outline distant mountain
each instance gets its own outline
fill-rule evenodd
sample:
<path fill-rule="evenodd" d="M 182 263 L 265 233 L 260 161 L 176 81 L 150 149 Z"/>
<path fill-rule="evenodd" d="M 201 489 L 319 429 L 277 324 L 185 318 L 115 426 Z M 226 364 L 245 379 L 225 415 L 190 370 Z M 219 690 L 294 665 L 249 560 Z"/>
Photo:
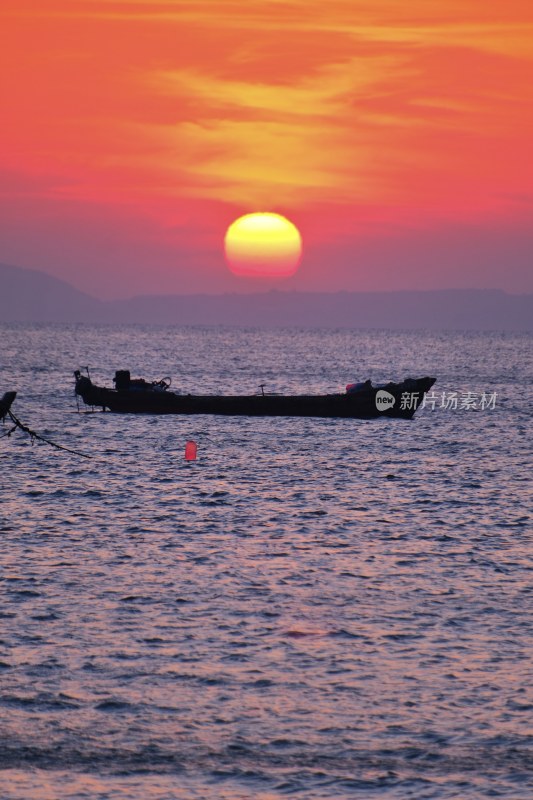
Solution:
<path fill-rule="evenodd" d="M 27 322 L 87 322 L 95 320 L 103 312 L 102 303 L 94 298 L 77 290 L 69 284 L 39 271 L 24 269 L 0 263 L 0 322 L 22 321 Z"/>
<path fill-rule="evenodd" d="M 310 293 L 290 291 L 273 291 L 249 294 L 141 296 L 119 301 L 103 302 L 79 291 L 67 283 L 40 272 L 0 264 L 0 321 L 47 322 L 93 322 L 192 325 L 227 325 L 277 327 L 297 327 L 484 330 L 533 331 L 533 295 L 511 295 L 499 290 L 462 289 L 427 291 Z"/>

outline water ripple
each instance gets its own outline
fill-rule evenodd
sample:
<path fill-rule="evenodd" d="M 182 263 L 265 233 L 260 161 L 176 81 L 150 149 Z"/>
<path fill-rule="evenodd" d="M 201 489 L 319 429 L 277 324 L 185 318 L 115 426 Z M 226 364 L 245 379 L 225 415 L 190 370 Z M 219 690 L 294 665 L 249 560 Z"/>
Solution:
<path fill-rule="evenodd" d="M 531 340 L 527 336 L 342 332 L 3 326 L 6 388 L 18 388 L 17 415 L 53 439 L 98 457 L 86 462 L 15 437 L 0 442 L 3 463 L 0 514 L 0 679 L 2 800 L 55 800 L 59 797 L 116 800 L 331 798 L 352 797 L 527 800 L 532 786 L 531 576 L 530 451 L 528 432 L 532 369 Z M 88 361 L 107 383 L 115 368 L 128 367 L 146 375 L 174 373 L 187 391 L 253 391 L 267 373 L 273 391 L 335 391 L 340 381 L 370 377 L 376 381 L 412 374 L 437 374 L 440 390 L 497 391 L 501 401 L 494 412 L 471 414 L 423 410 L 412 423 L 382 421 L 125 417 L 73 413 L 68 370 Z M 184 444 L 190 437 L 198 440 L 198 461 L 184 462 Z M 230 366 L 245 352 L 250 372 Z"/>

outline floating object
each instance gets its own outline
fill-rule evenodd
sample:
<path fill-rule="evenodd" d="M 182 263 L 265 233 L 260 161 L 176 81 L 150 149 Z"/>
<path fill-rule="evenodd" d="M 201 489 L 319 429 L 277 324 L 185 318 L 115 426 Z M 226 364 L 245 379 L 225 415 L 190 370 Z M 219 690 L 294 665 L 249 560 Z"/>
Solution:
<path fill-rule="evenodd" d="M 88 376 L 82 376 L 79 370 L 75 372 L 75 391 L 83 400 L 86 405 L 120 413 L 173 414 L 211 414 L 247 416 L 278 416 L 359 418 L 368 419 L 382 416 L 411 419 L 422 402 L 424 395 L 433 385 L 436 379 L 432 377 L 413 379 L 409 378 L 399 383 L 388 383 L 375 388 L 369 380 L 359 392 L 321 395 L 286 395 L 262 394 L 233 396 L 227 395 L 201 395 L 181 394 L 168 390 L 168 379 L 151 383 L 141 379 L 131 380 L 128 371 L 117 372 L 121 379 L 115 381 L 117 388 L 113 389 L 96 386 Z M 376 401 L 378 391 L 384 390 L 394 397 L 394 402 L 383 408 Z"/>
<path fill-rule="evenodd" d="M 197 452 L 197 446 L 196 442 L 190 440 L 186 442 L 185 451 L 185 459 L 189 461 L 196 460 Z"/>
<path fill-rule="evenodd" d="M 0 400 L 0 422 L 7 416 L 12 404 L 16 397 L 16 392 L 12 391 L 5 393 Z"/>

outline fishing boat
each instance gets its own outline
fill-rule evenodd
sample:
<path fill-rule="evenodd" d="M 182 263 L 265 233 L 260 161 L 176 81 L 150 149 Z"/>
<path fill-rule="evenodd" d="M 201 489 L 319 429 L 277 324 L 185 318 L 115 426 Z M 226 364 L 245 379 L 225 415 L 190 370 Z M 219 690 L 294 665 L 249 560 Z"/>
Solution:
<path fill-rule="evenodd" d="M 16 397 L 16 392 L 11 391 L 5 393 L 0 400 L 0 421 L 4 420 L 11 408 L 11 406 L 14 401 Z"/>
<path fill-rule="evenodd" d="M 116 371 L 113 388 L 101 387 L 93 383 L 89 374 L 83 376 L 78 369 L 75 374 L 75 392 L 87 406 L 119 413 L 148 414 L 208 414 L 240 416 L 283 416 L 369 419 L 383 416 L 407 419 L 411 419 L 422 402 L 424 395 L 435 384 L 435 378 L 429 377 L 414 379 L 408 378 L 399 383 L 391 382 L 374 387 L 370 381 L 346 386 L 346 392 L 321 395 L 285 395 L 265 393 L 263 386 L 260 393 L 252 395 L 195 395 L 170 391 L 170 378 L 150 382 L 143 379 L 132 379 L 128 370 Z"/>

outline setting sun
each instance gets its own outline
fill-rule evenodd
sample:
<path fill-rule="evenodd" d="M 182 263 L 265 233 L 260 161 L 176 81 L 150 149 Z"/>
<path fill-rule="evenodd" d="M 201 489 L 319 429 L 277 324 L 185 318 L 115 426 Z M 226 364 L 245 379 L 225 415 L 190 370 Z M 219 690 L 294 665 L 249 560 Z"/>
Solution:
<path fill-rule="evenodd" d="M 229 268 L 235 275 L 254 277 L 288 277 L 294 274 L 298 268 L 302 253 L 302 241 L 300 233 L 294 224 L 283 216 L 275 213 L 252 213 L 240 217 L 229 226 L 225 236 L 225 253 Z"/>

